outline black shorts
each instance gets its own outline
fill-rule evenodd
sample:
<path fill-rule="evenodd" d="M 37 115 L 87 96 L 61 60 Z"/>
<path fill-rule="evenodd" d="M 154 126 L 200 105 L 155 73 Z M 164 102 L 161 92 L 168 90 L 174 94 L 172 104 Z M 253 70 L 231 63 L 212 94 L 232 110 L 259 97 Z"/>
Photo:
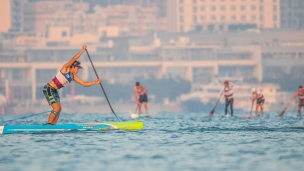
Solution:
<path fill-rule="evenodd" d="M 54 103 L 60 103 L 60 98 L 57 90 L 52 87 L 48 84 L 46 85 L 45 85 L 43 89 L 43 93 L 47 100 L 50 106 L 51 105 Z"/>
<path fill-rule="evenodd" d="M 226 106 L 230 105 L 233 106 L 234 100 L 234 98 L 229 98 L 231 99 L 226 98 L 225 100 L 225 104 Z"/>
<path fill-rule="evenodd" d="M 266 99 L 257 99 L 256 103 L 259 105 L 262 103 L 264 104 L 265 100 Z"/>
<path fill-rule="evenodd" d="M 304 107 L 304 100 L 299 100 L 298 107 Z"/>
<path fill-rule="evenodd" d="M 147 94 L 143 94 L 145 95 L 140 95 L 139 97 L 139 101 L 140 103 L 147 102 L 148 102 L 148 99 Z"/>

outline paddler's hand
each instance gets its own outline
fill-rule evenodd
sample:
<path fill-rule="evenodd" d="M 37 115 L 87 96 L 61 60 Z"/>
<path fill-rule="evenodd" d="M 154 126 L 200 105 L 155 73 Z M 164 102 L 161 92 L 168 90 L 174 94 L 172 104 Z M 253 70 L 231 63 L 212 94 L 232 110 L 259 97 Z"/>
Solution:
<path fill-rule="evenodd" d="M 101 79 L 96 79 L 94 82 L 94 84 L 98 84 L 101 83 Z"/>
<path fill-rule="evenodd" d="M 88 46 L 84 45 L 82 47 L 82 51 L 85 51 L 87 47 Z"/>

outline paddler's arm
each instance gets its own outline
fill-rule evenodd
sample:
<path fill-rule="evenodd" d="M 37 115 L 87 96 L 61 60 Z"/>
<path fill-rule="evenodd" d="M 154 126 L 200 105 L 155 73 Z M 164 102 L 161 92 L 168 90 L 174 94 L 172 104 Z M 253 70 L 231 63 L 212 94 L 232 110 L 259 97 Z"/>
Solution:
<path fill-rule="evenodd" d="M 251 102 L 252 100 L 252 106 L 253 106 L 255 98 L 255 95 L 252 95 Z"/>
<path fill-rule="evenodd" d="M 233 87 L 233 85 L 230 81 L 229 83 L 230 89 L 234 88 Z"/>
<path fill-rule="evenodd" d="M 297 91 L 294 95 L 293 99 L 296 99 L 298 95 L 298 93 Z"/>
<path fill-rule="evenodd" d="M 82 46 L 82 50 L 75 55 L 73 57 L 70 61 L 63 65 L 62 69 L 61 70 L 65 73 L 70 66 L 79 58 L 86 49 L 87 47 L 88 46 L 84 45 Z"/>
<path fill-rule="evenodd" d="M 147 93 L 147 90 L 145 86 L 142 86 L 144 92 Z"/>
<path fill-rule="evenodd" d="M 85 82 L 82 80 L 76 75 L 74 75 L 74 81 L 79 84 L 85 87 L 91 86 L 97 84 L 101 83 L 101 80 L 99 79 L 94 80 L 96 81 L 89 82 Z"/>

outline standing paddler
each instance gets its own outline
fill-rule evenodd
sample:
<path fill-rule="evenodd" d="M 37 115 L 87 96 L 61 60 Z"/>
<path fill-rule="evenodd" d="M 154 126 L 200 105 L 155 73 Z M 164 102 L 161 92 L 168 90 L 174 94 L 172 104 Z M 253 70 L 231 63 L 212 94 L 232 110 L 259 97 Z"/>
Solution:
<path fill-rule="evenodd" d="M 232 91 L 233 84 L 229 81 L 231 80 L 225 80 L 224 83 L 224 88 L 223 92 L 225 97 L 225 114 L 226 116 L 228 111 L 228 107 L 230 104 L 230 108 L 231 116 L 233 116 L 233 105 L 234 101 L 233 94 L 233 89 Z"/>
<path fill-rule="evenodd" d="M 136 102 L 138 106 L 138 114 L 142 114 L 141 107 L 142 109 L 142 103 L 144 103 L 144 106 L 146 114 L 148 114 L 148 107 L 147 102 L 148 104 L 148 98 L 147 91 L 146 87 L 142 85 L 138 82 L 136 82 L 135 85 L 134 91 L 134 95 Z M 139 94 L 139 98 L 138 96 Z"/>
<path fill-rule="evenodd" d="M 102 81 L 99 79 L 94 80 L 96 81 L 89 82 L 85 82 L 82 80 L 76 75 L 81 68 L 81 63 L 77 60 L 86 49 L 87 45 L 84 45 L 81 51 L 75 55 L 72 59 L 65 64 L 63 65 L 61 69 L 53 79 L 44 86 L 43 91 L 44 94 L 49 104 L 52 108 L 53 109 L 50 114 L 48 120 L 47 124 L 56 124 L 59 118 L 62 108 L 60 102 L 60 98 L 57 90 L 64 87 L 68 84 L 74 80 L 77 83 L 85 87 L 91 86 L 97 84 L 98 84 Z"/>
<path fill-rule="evenodd" d="M 304 108 L 304 91 L 302 86 L 301 85 L 298 87 L 298 91 L 295 93 L 294 98 L 295 100 L 297 96 L 298 98 L 299 96 L 298 111 L 298 116 L 301 116 L 301 110 L 303 106 Z"/>
<path fill-rule="evenodd" d="M 252 104 L 253 107 L 254 101 L 256 98 L 256 108 L 255 113 L 257 117 L 258 115 L 258 108 L 260 108 L 262 116 L 264 116 L 264 112 L 263 107 L 265 100 L 265 99 L 262 93 L 254 88 L 251 89 L 252 95 L 252 100 L 251 98 Z"/>

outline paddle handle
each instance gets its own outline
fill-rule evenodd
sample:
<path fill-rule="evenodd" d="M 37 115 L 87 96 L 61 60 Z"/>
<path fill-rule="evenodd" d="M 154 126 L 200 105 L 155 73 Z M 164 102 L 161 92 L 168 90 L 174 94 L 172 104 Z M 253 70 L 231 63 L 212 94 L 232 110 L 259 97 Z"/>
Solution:
<path fill-rule="evenodd" d="M 102 85 L 101 82 L 99 83 L 105 96 L 108 103 L 111 109 L 111 110 L 118 120 L 120 123 L 121 121 L 115 113 L 112 107 L 108 98 Z M 97 78 L 99 79 L 99 77 L 97 73 L 93 63 L 91 59 L 87 49 L 85 49 L 88 57 L 92 66 L 93 69 L 95 73 Z"/>

